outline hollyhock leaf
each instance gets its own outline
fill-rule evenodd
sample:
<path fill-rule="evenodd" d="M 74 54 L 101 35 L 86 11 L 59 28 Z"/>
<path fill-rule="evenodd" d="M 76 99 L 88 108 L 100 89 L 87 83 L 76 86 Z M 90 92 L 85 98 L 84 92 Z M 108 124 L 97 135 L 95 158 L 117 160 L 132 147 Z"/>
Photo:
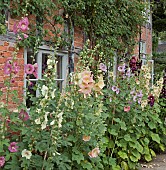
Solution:
<path fill-rule="evenodd" d="M 152 140 L 160 144 L 160 138 L 158 134 L 153 133 L 152 132 L 150 136 L 152 137 Z"/>
<path fill-rule="evenodd" d="M 144 158 L 145 158 L 145 160 L 149 162 L 150 160 L 151 162 L 152 158 L 150 154 L 146 154 Z"/>
<path fill-rule="evenodd" d="M 122 159 L 128 158 L 127 154 L 125 152 L 121 151 L 119 151 L 118 154 Z"/>
<path fill-rule="evenodd" d="M 86 161 L 87 162 L 83 161 L 82 160 L 81 164 L 84 169 L 92 170 L 93 167 L 92 167 L 91 163 L 90 163 Z"/>
<path fill-rule="evenodd" d="M 148 127 L 149 125 L 150 129 L 155 129 L 156 127 L 155 123 L 153 122 L 148 122 Z"/>

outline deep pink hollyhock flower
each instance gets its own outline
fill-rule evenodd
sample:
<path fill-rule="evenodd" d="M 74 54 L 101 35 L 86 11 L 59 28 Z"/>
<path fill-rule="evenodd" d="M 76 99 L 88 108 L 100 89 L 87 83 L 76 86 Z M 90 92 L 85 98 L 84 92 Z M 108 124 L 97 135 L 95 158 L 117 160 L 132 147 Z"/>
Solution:
<path fill-rule="evenodd" d="M 17 152 L 18 151 L 17 148 L 18 150 L 17 142 L 11 142 L 8 148 L 10 152 Z"/>
<path fill-rule="evenodd" d="M 28 30 L 28 28 L 29 22 L 27 17 L 26 17 L 21 20 L 20 21 L 18 25 L 18 29 L 20 29 L 20 31 L 24 32 Z"/>
<path fill-rule="evenodd" d="M 15 82 L 14 78 L 12 78 L 10 82 L 13 83 Z"/>
<path fill-rule="evenodd" d="M 27 121 L 29 118 L 29 114 L 25 111 L 22 109 L 19 114 L 19 118 L 24 121 Z"/>
<path fill-rule="evenodd" d="M 13 63 L 13 68 L 14 72 L 13 70 L 14 74 L 17 74 L 19 72 L 20 68 L 16 62 Z"/>
<path fill-rule="evenodd" d="M 3 167 L 5 163 L 5 158 L 6 157 L 2 156 L 0 158 L 0 167 Z"/>
<path fill-rule="evenodd" d="M 107 72 L 107 66 L 105 64 L 101 63 L 100 64 L 99 66 L 102 71 Z"/>
<path fill-rule="evenodd" d="M 130 106 L 125 106 L 124 108 L 124 112 L 129 112 L 130 110 Z"/>
<path fill-rule="evenodd" d="M 25 73 L 28 74 L 32 74 L 34 71 L 34 66 L 31 64 L 26 64 L 25 67 Z"/>
<path fill-rule="evenodd" d="M 16 22 L 13 27 L 13 31 L 16 35 L 18 32 L 18 28 Z"/>
<path fill-rule="evenodd" d="M 12 65 L 8 63 L 6 63 L 4 69 L 4 74 L 9 75 L 12 71 Z"/>

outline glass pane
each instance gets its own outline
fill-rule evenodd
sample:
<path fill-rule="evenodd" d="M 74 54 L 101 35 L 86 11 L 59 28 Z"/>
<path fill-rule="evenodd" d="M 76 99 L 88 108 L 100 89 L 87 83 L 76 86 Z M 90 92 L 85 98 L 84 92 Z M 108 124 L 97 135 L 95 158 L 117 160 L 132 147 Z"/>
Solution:
<path fill-rule="evenodd" d="M 36 81 L 30 81 L 32 82 L 27 82 L 27 90 L 26 103 L 27 108 L 30 108 L 33 104 L 31 103 L 33 103 L 30 99 L 30 98 L 35 97 L 36 97 L 36 90 L 35 89 Z"/>

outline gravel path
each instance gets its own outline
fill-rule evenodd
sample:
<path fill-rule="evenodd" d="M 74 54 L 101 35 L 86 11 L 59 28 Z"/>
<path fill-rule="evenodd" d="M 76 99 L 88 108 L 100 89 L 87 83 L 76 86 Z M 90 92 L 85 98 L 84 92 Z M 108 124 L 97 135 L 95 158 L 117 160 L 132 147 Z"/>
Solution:
<path fill-rule="evenodd" d="M 151 169 L 156 170 L 166 170 L 166 152 L 165 154 L 161 154 L 156 156 L 156 158 L 152 159 L 154 160 L 148 163 L 143 164 L 145 163 L 141 163 L 142 167 L 140 170 L 147 170 Z"/>

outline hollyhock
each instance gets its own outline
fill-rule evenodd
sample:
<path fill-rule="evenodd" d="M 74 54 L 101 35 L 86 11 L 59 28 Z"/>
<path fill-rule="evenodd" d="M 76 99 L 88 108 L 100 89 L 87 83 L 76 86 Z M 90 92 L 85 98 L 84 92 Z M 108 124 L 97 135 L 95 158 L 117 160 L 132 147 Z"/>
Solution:
<path fill-rule="evenodd" d="M 117 89 L 117 87 L 116 86 L 112 86 L 112 91 L 116 91 Z"/>
<path fill-rule="evenodd" d="M 87 86 L 84 87 L 78 90 L 80 93 L 86 94 L 90 94 L 92 89 L 91 87 Z"/>
<path fill-rule="evenodd" d="M 120 91 L 118 87 L 116 90 L 116 94 L 119 94 Z"/>
<path fill-rule="evenodd" d="M 2 156 L 0 158 L 0 167 L 3 167 L 5 163 L 5 158 L 6 157 Z"/>
<path fill-rule="evenodd" d="M 123 72 L 125 72 L 125 64 L 124 64 L 120 66 L 118 66 L 118 71 Z"/>
<path fill-rule="evenodd" d="M 90 158 L 95 158 L 99 155 L 100 151 L 99 148 L 95 148 L 90 152 L 88 154 Z"/>
<path fill-rule="evenodd" d="M 25 40 L 26 39 L 28 38 L 28 35 L 24 33 L 23 35 Z"/>
<path fill-rule="evenodd" d="M 8 63 L 6 63 L 4 67 L 4 74 L 8 75 L 11 74 L 12 70 L 12 65 Z"/>
<path fill-rule="evenodd" d="M 13 27 L 13 31 L 16 35 L 18 32 L 18 28 L 16 22 Z"/>
<path fill-rule="evenodd" d="M 99 67 L 102 71 L 107 72 L 107 66 L 105 64 L 101 63 L 100 63 Z"/>
<path fill-rule="evenodd" d="M 124 112 L 129 112 L 130 110 L 130 106 L 125 106 L 124 108 Z"/>
<path fill-rule="evenodd" d="M 32 153 L 26 149 L 24 149 L 21 154 L 23 155 L 21 156 L 27 158 L 25 159 L 30 159 L 32 155 Z"/>
<path fill-rule="evenodd" d="M 17 74 L 19 72 L 20 68 L 16 62 L 14 62 L 13 65 L 13 70 L 14 74 Z"/>
<path fill-rule="evenodd" d="M 30 118 L 28 113 L 24 110 L 22 109 L 19 114 L 19 118 L 24 121 L 26 121 Z"/>
<path fill-rule="evenodd" d="M 149 103 L 151 107 L 154 105 L 155 99 L 153 95 L 149 95 L 148 100 L 148 105 Z"/>
<path fill-rule="evenodd" d="M 17 142 L 11 142 L 8 148 L 10 152 L 17 152 L 18 151 L 17 148 L 18 150 Z"/>
<path fill-rule="evenodd" d="M 25 73 L 28 74 L 32 74 L 34 71 L 34 66 L 31 64 L 26 64 L 25 67 Z"/>
<path fill-rule="evenodd" d="M 29 22 L 27 17 L 23 18 L 23 19 L 19 21 L 18 26 L 17 26 L 20 31 L 24 32 L 28 30 L 28 28 Z"/>
<path fill-rule="evenodd" d="M 101 88 L 102 90 L 105 85 L 104 83 L 103 76 L 101 74 L 98 78 L 99 82 L 98 80 L 98 83 L 95 84 L 93 88 L 94 88 L 95 91 L 100 92 L 101 90 Z"/>
<path fill-rule="evenodd" d="M 36 77 L 34 78 L 38 78 L 38 64 L 36 62 L 34 65 L 34 70 L 33 75 Z"/>
<path fill-rule="evenodd" d="M 137 92 L 136 96 L 137 94 L 137 97 L 142 98 L 143 96 L 142 90 L 138 91 L 140 92 Z"/>
<path fill-rule="evenodd" d="M 82 140 L 86 142 L 90 140 L 92 138 L 89 136 L 84 135 L 82 138 Z"/>

